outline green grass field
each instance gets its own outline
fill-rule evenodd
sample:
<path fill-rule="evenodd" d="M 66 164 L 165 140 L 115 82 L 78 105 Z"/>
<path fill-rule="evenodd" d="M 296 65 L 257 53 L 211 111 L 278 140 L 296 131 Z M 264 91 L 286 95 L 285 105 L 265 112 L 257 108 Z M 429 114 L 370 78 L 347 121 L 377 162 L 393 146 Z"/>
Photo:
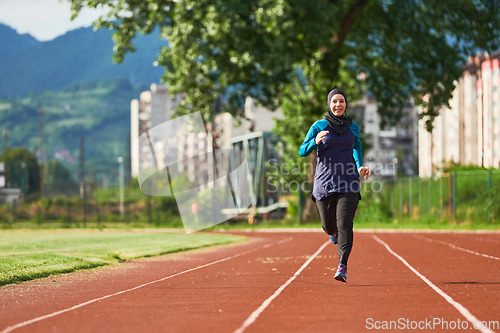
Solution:
<path fill-rule="evenodd" d="M 237 236 L 210 234 L 193 234 L 169 233 L 159 230 L 154 231 L 150 230 L 137 231 L 115 230 L 111 231 L 85 230 L 8 230 L 0 232 L 0 285 L 22 282 L 55 274 L 65 273 L 107 265 L 131 259 L 159 255 L 213 245 L 230 243 L 245 239 Z"/>
<path fill-rule="evenodd" d="M 476 223 L 468 222 L 450 222 L 447 218 L 442 221 L 436 218 L 431 218 L 419 220 L 413 220 L 407 219 L 400 221 L 391 221 L 387 219 L 380 220 L 367 218 L 363 216 L 356 216 L 354 220 L 354 229 L 412 229 L 451 230 L 500 230 L 500 224 L 497 223 L 493 224 L 482 221 Z M 245 229 L 255 230 L 263 228 L 265 229 L 282 228 L 317 228 L 321 229 L 321 223 L 320 221 L 303 224 L 299 224 L 297 217 L 284 220 L 261 220 L 256 224 L 250 225 L 244 222 L 236 224 L 220 224 L 207 229 L 208 230 L 247 230 Z"/>

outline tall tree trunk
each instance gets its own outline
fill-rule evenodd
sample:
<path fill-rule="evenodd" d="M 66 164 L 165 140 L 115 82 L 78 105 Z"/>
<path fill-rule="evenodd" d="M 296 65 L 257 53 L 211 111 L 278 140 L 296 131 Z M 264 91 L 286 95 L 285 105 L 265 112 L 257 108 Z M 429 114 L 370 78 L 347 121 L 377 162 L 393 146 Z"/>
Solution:
<path fill-rule="evenodd" d="M 314 151 L 309 155 L 308 172 L 308 178 L 309 186 L 308 190 L 305 194 L 305 206 L 302 215 L 302 219 L 303 223 L 316 222 L 320 220 L 320 216 L 319 215 L 318 210 L 315 204 L 311 199 L 311 197 L 314 180 L 315 171 L 317 162 L 316 155 L 316 151 Z"/>

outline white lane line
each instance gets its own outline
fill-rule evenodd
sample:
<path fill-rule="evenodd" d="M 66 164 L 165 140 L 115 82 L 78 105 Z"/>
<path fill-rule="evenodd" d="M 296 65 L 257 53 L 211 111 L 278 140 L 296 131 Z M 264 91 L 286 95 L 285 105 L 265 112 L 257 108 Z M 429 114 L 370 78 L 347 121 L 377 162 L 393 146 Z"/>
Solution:
<path fill-rule="evenodd" d="M 463 251 L 469 253 L 488 258 L 498 260 L 500 261 L 500 258 L 498 257 L 488 255 L 477 252 L 463 248 L 447 242 L 426 237 L 418 235 L 414 235 L 414 237 L 423 239 L 430 242 L 434 242 L 446 245 L 454 249 Z"/>
<path fill-rule="evenodd" d="M 245 321 L 240 328 L 233 332 L 236 333 L 241 333 L 256 320 L 259 316 L 282 291 L 309 265 L 309 263 L 332 241 L 328 240 L 296 271 L 294 275 L 283 284 L 280 288 L 276 290 L 274 294 L 264 301 L 259 308 L 252 313 Z"/>
<path fill-rule="evenodd" d="M 202 265 L 156 280 L 131 288 L 82 303 L 69 308 L 58 311 L 42 316 L 5 328 L 1 333 L 6 333 L 11 332 L 16 329 L 62 314 L 105 299 L 122 294 L 156 283 L 161 282 L 174 277 L 190 272 L 238 257 L 263 248 L 267 248 L 273 245 L 277 244 L 281 244 L 290 241 L 294 238 L 290 237 L 286 238 L 286 239 L 268 244 L 263 245 L 263 246 L 221 259 Z"/>
<path fill-rule="evenodd" d="M 393 251 L 388 245 L 375 235 L 371 235 L 375 240 L 382 245 L 393 255 L 398 259 L 414 273 L 424 281 L 428 285 L 441 296 L 449 303 L 455 307 L 474 327 L 475 324 L 480 322 L 477 318 L 470 313 L 466 308 L 459 303 L 454 300 L 448 295 L 435 285 L 428 279 L 420 273 L 413 267 L 402 257 Z M 476 328 L 484 333 L 495 333 L 491 330 L 486 328 Z"/>

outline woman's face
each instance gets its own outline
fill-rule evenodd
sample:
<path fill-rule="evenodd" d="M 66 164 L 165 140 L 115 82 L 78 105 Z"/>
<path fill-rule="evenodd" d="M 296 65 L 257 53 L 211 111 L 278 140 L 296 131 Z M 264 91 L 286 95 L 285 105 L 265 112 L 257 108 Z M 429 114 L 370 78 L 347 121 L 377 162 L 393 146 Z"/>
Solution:
<path fill-rule="evenodd" d="M 346 102 L 344 96 L 340 94 L 336 94 L 331 98 L 330 108 L 334 115 L 338 117 L 342 116 L 344 114 L 346 107 Z"/>

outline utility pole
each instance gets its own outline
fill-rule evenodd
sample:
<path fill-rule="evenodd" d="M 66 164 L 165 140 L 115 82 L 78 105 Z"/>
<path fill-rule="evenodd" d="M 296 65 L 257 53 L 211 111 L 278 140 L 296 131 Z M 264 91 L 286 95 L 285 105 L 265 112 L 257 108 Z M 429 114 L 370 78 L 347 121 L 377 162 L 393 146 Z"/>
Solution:
<path fill-rule="evenodd" d="M 398 178 L 398 158 L 396 157 L 393 158 L 394 172 L 394 181 L 396 182 Z"/>
<path fill-rule="evenodd" d="M 86 226 L 87 214 L 86 199 L 87 201 L 86 194 L 86 189 L 84 175 L 84 138 L 82 135 L 80 138 L 80 154 L 79 177 L 80 189 L 80 193 L 82 200 L 83 215 L 84 219 L 83 220 L 84 226 Z"/>
<path fill-rule="evenodd" d="M 221 99 L 219 96 L 215 102 L 214 111 L 212 121 L 210 134 L 211 138 L 211 152 L 210 152 L 212 159 L 212 166 L 213 170 L 212 174 L 213 176 L 212 180 L 213 184 L 211 188 L 212 192 L 211 198 L 212 204 L 211 215 L 212 221 L 212 225 L 216 225 L 216 214 L 215 209 L 216 211 L 215 194 L 215 182 L 218 176 L 217 163 L 215 152 L 216 148 L 216 144 L 215 140 L 216 140 L 215 134 L 216 130 L 216 117 L 221 111 Z M 208 147 L 207 150 L 208 153 Z"/>
<path fill-rule="evenodd" d="M 46 112 L 46 110 L 44 109 L 38 109 L 37 112 L 40 116 L 40 184 L 41 196 L 45 195 L 44 194 L 44 160 L 43 131 L 43 119 Z"/>
<path fill-rule="evenodd" d="M 93 194 L 94 185 L 93 178 L 93 169 L 92 164 L 89 164 L 88 169 L 88 182 L 87 180 L 88 186 L 87 197 L 91 200 L 92 200 Z"/>
<path fill-rule="evenodd" d="M 83 200 L 83 198 L 85 189 L 84 178 L 84 138 L 82 135 L 80 138 L 80 148 L 79 175 L 79 179 L 80 195 Z"/>
<path fill-rule="evenodd" d="M 7 130 L 3 130 L 3 135 L 5 138 L 5 150 L 8 150 L 9 148 L 8 140 L 11 133 L 11 132 Z"/>
<path fill-rule="evenodd" d="M 130 183 L 131 173 L 131 135 L 129 132 L 127 135 L 127 145 L 126 162 L 125 160 L 126 165 L 125 180 L 126 178 L 125 183 L 128 184 Z"/>
<path fill-rule="evenodd" d="M 4 171 L 3 169 L 4 177 L 3 175 L 4 182 L 4 186 L 6 187 L 10 187 L 9 182 L 9 170 L 8 163 L 4 163 Z M 9 147 L 8 146 L 8 138 L 11 132 L 7 130 L 3 130 L 3 134 L 5 138 L 5 151 L 7 151 Z"/>
<path fill-rule="evenodd" d="M 120 205 L 119 210 L 120 208 L 120 215 L 123 219 L 124 213 L 124 167 L 123 163 L 124 161 L 122 157 L 118 157 L 119 169 L 119 189 Z"/>

